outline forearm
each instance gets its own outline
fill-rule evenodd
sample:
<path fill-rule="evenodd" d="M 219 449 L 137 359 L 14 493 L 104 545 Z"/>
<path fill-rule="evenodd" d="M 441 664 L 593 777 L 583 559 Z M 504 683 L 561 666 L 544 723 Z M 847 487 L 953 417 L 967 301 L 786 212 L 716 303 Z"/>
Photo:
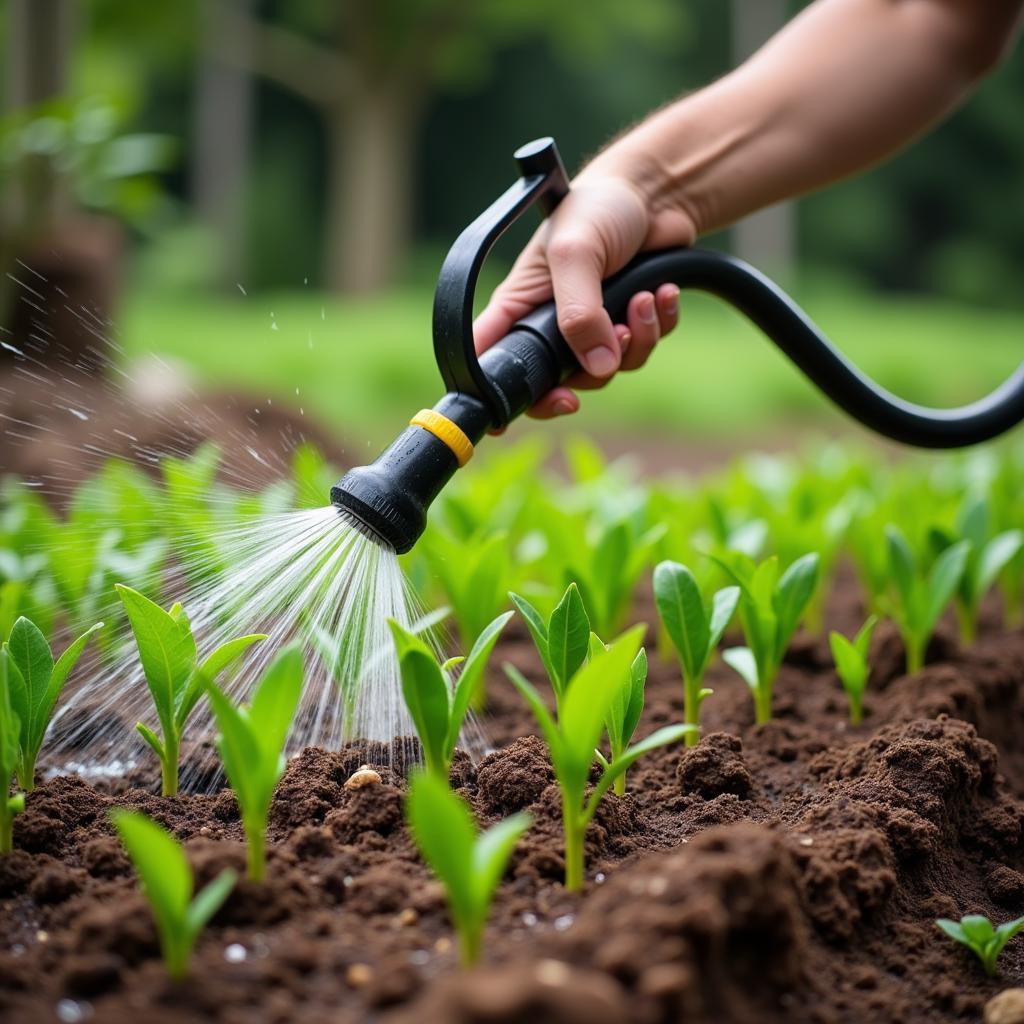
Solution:
<path fill-rule="evenodd" d="M 921 134 L 963 100 L 979 76 L 992 66 L 1014 32 L 1023 0 L 818 0 L 741 67 L 714 84 L 658 112 L 598 156 L 582 173 L 607 172 L 628 175 L 653 205 L 682 211 L 700 233 L 720 227 L 771 203 L 812 190 L 873 165 Z"/>

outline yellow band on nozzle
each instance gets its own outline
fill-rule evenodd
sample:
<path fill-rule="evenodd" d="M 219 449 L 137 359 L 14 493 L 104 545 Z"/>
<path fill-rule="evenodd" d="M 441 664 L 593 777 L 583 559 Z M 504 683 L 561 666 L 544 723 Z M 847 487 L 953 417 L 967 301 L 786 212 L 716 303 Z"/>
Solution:
<path fill-rule="evenodd" d="M 448 446 L 457 459 L 460 468 L 466 465 L 474 453 L 473 443 L 459 426 L 442 414 L 432 409 L 423 409 L 410 420 L 410 425 L 418 426 L 430 432 Z"/>

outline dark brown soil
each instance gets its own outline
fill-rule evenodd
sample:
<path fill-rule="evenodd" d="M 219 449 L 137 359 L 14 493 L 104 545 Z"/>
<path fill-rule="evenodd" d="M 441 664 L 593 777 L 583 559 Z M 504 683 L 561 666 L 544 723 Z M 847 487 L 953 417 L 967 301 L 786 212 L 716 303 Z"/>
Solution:
<path fill-rule="evenodd" d="M 474 767 L 461 758 L 453 776 L 484 824 L 524 807 L 536 817 L 497 895 L 481 968 L 459 972 L 442 892 L 418 858 L 403 823 L 403 769 L 381 767 L 382 783 L 350 791 L 343 784 L 363 762 L 390 763 L 381 750 L 306 751 L 290 764 L 273 808 L 268 882 L 240 884 L 200 940 L 189 980 L 175 985 L 164 977 L 150 915 L 105 815 L 111 805 L 138 806 L 183 838 L 201 884 L 245 860 L 237 808 L 230 792 L 165 800 L 142 788 L 96 789 L 77 779 L 59 778 L 39 786 L 15 826 L 16 852 L 0 861 L 0 1019 L 9 1024 L 61 1020 L 140 1024 L 361 1021 L 598 1024 L 667 1022 L 789 1024 L 916 1024 L 980 1020 L 986 1001 L 1006 986 L 1024 984 L 1024 938 L 1010 943 L 1000 962 L 1001 978 L 988 980 L 972 956 L 937 932 L 934 918 L 981 911 L 998 922 L 1024 913 L 1024 738 L 1021 727 L 1024 635 L 999 632 L 992 608 L 976 649 L 962 653 L 946 631 L 933 647 L 933 663 L 915 678 L 901 676 L 901 650 L 890 626 L 877 630 L 865 726 L 851 730 L 824 641 L 799 637 L 778 682 L 776 722 L 755 728 L 745 686 L 719 665 L 709 675 L 716 694 L 705 704 L 707 735 L 697 749 L 664 749 L 632 769 L 626 798 L 608 797 L 587 837 L 588 885 L 578 897 L 563 892 L 559 805 L 550 765 L 527 712 L 497 667 L 510 660 L 539 682 L 539 664 L 521 628 L 513 624 L 493 663 L 491 708 L 483 723 L 498 749 Z M 681 686 L 675 667 L 654 658 L 641 734 L 681 716 Z M 854 587 L 846 581 L 830 603 L 829 624 L 852 632 L 863 616 Z"/>

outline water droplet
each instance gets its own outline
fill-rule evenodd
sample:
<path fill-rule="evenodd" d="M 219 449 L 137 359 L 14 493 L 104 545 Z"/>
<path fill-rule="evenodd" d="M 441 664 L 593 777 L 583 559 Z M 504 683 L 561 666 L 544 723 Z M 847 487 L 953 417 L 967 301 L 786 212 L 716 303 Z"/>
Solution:
<path fill-rule="evenodd" d="M 225 948 L 224 953 L 224 959 L 230 963 L 239 963 L 243 962 L 247 959 L 248 951 L 244 946 L 238 943 L 232 943 Z"/>
<path fill-rule="evenodd" d="M 247 293 L 243 285 L 239 282 L 237 286 L 242 295 L 246 297 Z"/>
<path fill-rule="evenodd" d="M 86 1002 L 79 1002 L 66 998 L 60 1000 L 56 1006 L 56 1017 L 63 1024 L 78 1024 L 89 1019 L 92 1015 L 92 1005 Z"/>
<path fill-rule="evenodd" d="M 82 421 L 89 421 L 89 416 L 84 412 L 68 406 L 67 411 Z"/>
<path fill-rule="evenodd" d="M 602 872 L 598 872 L 595 876 L 595 882 L 599 884 L 603 883 L 606 879 L 606 875 Z"/>
<path fill-rule="evenodd" d="M 566 931 L 573 923 L 574 919 L 574 915 L 570 914 L 566 914 L 558 917 L 554 920 L 553 925 L 556 931 Z"/>

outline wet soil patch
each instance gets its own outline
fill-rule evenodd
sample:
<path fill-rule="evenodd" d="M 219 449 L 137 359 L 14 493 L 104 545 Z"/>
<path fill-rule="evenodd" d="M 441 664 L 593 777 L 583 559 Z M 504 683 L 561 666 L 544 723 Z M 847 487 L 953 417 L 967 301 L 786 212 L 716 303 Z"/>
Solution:
<path fill-rule="evenodd" d="M 530 717 L 499 668 L 510 660 L 540 684 L 542 670 L 522 627 L 513 622 L 492 663 L 490 708 L 482 721 L 495 749 L 474 764 L 460 757 L 452 778 L 484 824 L 525 807 L 536 819 L 499 890 L 481 967 L 460 973 L 442 891 L 417 856 L 403 821 L 404 760 L 379 746 L 305 751 L 291 762 L 272 808 L 267 884 L 240 883 L 199 942 L 191 977 L 176 986 L 163 973 L 151 918 L 106 816 L 112 806 L 140 807 L 183 839 L 201 885 L 227 866 L 243 868 L 245 847 L 232 793 L 162 799 L 152 791 L 155 773 L 100 787 L 62 776 L 38 786 L 15 825 L 16 852 L 0 861 L 0 1020 L 13 1023 L 67 1020 L 169 1024 L 193 1022 L 548 1022 L 881 1024 L 980 1021 L 985 1003 L 1005 987 L 1024 984 L 1024 940 L 1007 946 L 997 979 L 987 979 L 969 953 L 938 933 L 933 919 L 979 911 L 999 921 L 1024 914 L 1024 634 L 998 629 L 998 608 L 987 608 L 978 645 L 964 652 L 944 625 L 925 671 L 903 677 L 898 639 L 888 625 L 877 630 L 864 726 L 852 729 L 824 640 L 801 635 L 780 675 L 775 722 L 756 728 L 745 686 L 720 665 L 709 672 L 703 743 L 658 751 L 631 770 L 626 797 L 608 796 L 587 836 L 587 885 L 580 896 L 563 892 L 559 798 L 548 758 Z M 654 656 L 641 734 L 681 717 L 682 689 L 676 668 Z M 847 579 L 831 598 L 826 622 L 851 633 L 864 616 L 856 590 Z M 375 765 L 381 781 L 353 789 L 345 783 L 364 764 Z M 636 617 L 653 621 L 649 599 L 641 596 Z"/>

